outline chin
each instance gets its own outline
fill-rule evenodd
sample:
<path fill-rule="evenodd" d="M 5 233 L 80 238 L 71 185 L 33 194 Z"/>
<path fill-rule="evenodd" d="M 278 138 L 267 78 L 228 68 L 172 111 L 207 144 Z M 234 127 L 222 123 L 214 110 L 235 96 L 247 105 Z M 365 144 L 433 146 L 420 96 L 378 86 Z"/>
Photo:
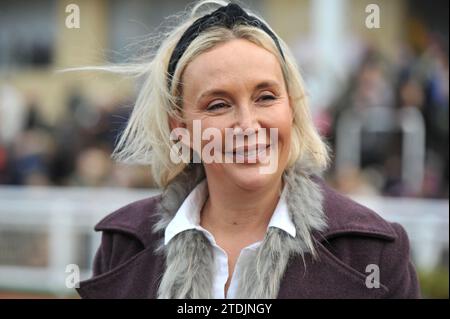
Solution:
<path fill-rule="evenodd" d="M 260 169 L 261 166 L 257 164 L 228 164 L 224 169 L 224 173 L 226 174 L 230 181 L 241 188 L 249 191 L 256 190 L 263 188 L 277 181 L 277 172 L 270 174 L 261 174 Z"/>

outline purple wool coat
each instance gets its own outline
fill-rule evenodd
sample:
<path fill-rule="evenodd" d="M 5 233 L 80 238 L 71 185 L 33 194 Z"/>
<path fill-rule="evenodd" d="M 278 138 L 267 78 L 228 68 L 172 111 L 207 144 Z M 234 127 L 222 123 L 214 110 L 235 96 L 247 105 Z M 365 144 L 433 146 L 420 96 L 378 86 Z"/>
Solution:
<path fill-rule="evenodd" d="M 318 179 L 323 195 L 323 208 L 328 220 L 328 226 L 325 231 L 312 233 L 317 249 L 318 259 L 314 261 L 309 254 L 305 254 L 305 264 L 300 256 L 292 256 L 280 284 L 278 298 L 318 298 L 420 298 L 420 291 L 415 269 L 410 259 L 409 242 L 406 232 L 399 224 L 387 222 L 374 212 L 339 193 Z M 94 259 L 93 277 L 81 283 L 77 291 L 82 298 L 156 298 L 159 284 L 165 268 L 165 257 L 163 253 L 155 252 L 156 244 L 163 238 L 150 230 L 157 219 L 156 213 L 160 195 L 132 203 L 114 212 L 106 217 L 95 226 L 95 231 L 102 231 L 102 241 Z M 378 265 L 380 284 L 378 288 L 368 288 L 366 282 L 367 276 L 374 271 L 366 268 L 371 264 Z"/>

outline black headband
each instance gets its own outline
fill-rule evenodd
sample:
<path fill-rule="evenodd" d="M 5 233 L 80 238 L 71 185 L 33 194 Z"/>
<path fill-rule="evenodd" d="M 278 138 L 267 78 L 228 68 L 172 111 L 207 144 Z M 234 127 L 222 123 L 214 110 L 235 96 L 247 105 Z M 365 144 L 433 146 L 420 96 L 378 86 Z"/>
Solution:
<path fill-rule="evenodd" d="M 255 17 L 248 15 L 238 4 L 231 3 L 226 6 L 223 6 L 213 12 L 198 19 L 186 30 L 178 42 L 171 56 L 168 67 L 168 85 L 170 90 L 172 79 L 178 62 L 191 42 L 202 32 L 209 28 L 216 26 L 222 26 L 231 29 L 234 25 L 243 24 L 257 27 L 266 32 L 274 41 L 281 55 L 284 60 L 284 56 L 277 38 L 273 32 L 261 21 Z"/>

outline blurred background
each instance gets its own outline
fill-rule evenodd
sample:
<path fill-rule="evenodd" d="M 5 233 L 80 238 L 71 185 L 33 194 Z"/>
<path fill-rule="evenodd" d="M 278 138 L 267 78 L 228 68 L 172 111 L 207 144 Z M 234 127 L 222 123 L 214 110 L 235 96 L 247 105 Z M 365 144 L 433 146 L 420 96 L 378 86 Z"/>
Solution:
<path fill-rule="evenodd" d="M 120 0 L 42 0 L 38 1 L 0 0 L 0 298 L 32 298 L 77 297 L 74 289 L 66 287 L 66 265 L 78 264 L 82 279 L 89 277 L 92 260 L 99 243 L 99 236 L 92 228 L 103 216 L 132 201 L 159 193 L 152 180 L 149 168 L 114 163 L 110 158 L 116 139 L 127 122 L 140 82 L 103 73 L 85 72 L 55 74 L 56 69 L 127 61 L 140 52 L 133 43 L 145 44 L 146 37 L 165 21 L 165 17 L 183 10 L 192 1 Z M 305 80 L 316 125 L 333 150 L 333 165 L 324 176 L 331 185 L 381 214 L 384 218 L 401 223 L 407 230 L 411 243 L 411 254 L 419 273 L 423 296 L 427 298 L 448 298 L 449 197 L 448 124 L 449 101 L 448 30 L 448 2 L 444 0 L 256 0 L 239 2 L 262 15 L 293 50 Z M 69 4 L 77 4 L 80 10 L 80 28 L 68 28 L 65 23 L 69 13 L 65 11 Z M 376 4 L 380 11 L 379 28 L 371 28 L 365 21 L 372 12 L 365 12 L 368 4 Z"/>

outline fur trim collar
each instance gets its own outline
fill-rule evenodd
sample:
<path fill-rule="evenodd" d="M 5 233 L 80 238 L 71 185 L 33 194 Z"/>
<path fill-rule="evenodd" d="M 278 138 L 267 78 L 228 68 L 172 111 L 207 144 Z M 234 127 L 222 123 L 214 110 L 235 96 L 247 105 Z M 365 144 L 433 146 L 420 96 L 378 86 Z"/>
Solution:
<path fill-rule="evenodd" d="M 293 238 L 280 229 L 270 228 L 258 250 L 256 258 L 248 262 L 238 284 L 238 298 L 268 299 L 277 297 L 280 284 L 290 258 L 295 255 L 311 254 L 315 257 L 315 244 L 311 232 L 324 230 L 327 226 L 326 217 L 322 207 L 323 196 L 319 186 L 306 174 L 304 169 L 298 163 L 286 171 L 283 176 L 287 189 L 286 199 L 290 217 L 296 228 L 296 237 Z M 158 298 L 212 298 L 213 272 L 213 250 L 207 238 L 200 232 L 196 230 L 187 230 L 177 235 L 165 246 L 162 240 L 156 250 L 164 252 L 166 256 L 166 266 L 158 292 Z M 158 209 L 159 220 L 154 227 L 154 232 L 159 232 L 164 230 L 175 215 L 184 200 L 197 184 L 206 177 L 202 164 L 190 165 L 164 190 Z"/>

